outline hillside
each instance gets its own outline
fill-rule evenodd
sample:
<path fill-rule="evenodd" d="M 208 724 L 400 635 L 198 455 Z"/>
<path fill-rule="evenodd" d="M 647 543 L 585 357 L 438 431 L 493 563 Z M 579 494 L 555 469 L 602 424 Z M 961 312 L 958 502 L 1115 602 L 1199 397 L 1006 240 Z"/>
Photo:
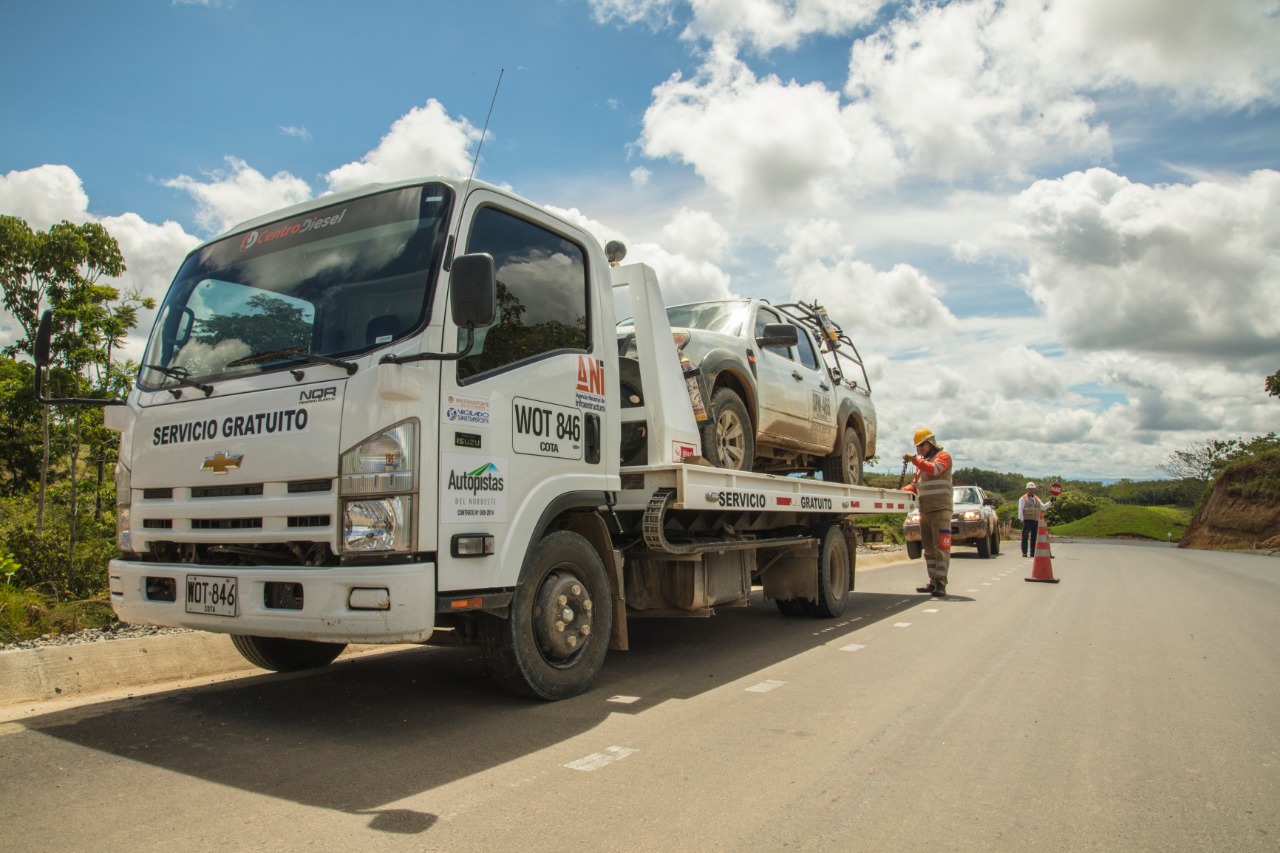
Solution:
<path fill-rule="evenodd" d="M 1195 515 L 1179 547 L 1202 549 L 1280 549 L 1280 450 L 1272 450 L 1236 462 L 1224 469 L 1215 482 L 1210 497 Z"/>
<path fill-rule="evenodd" d="M 1112 505 L 1104 507 L 1088 516 L 1068 524 L 1051 526 L 1050 531 L 1053 536 L 1074 536 L 1088 538 L 1115 538 L 1148 539 L 1159 541 L 1177 541 L 1187 528 L 1190 515 L 1189 510 L 1169 507 L 1153 507 Z"/>

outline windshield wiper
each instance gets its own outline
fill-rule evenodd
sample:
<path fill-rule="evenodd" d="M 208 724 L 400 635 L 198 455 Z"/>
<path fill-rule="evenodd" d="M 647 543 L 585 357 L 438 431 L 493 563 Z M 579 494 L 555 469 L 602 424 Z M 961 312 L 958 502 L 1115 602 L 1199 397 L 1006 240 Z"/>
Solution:
<path fill-rule="evenodd" d="M 211 395 L 214 389 L 212 384 L 202 383 L 197 380 L 189 379 L 189 371 L 179 366 L 169 367 L 143 363 L 142 367 L 160 372 L 167 377 L 178 380 L 177 385 L 163 389 L 169 391 L 175 398 L 179 398 L 183 395 L 179 389 L 183 387 L 194 387 L 204 392 L 206 397 Z"/>
<path fill-rule="evenodd" d="M 225 367 L 229 368 L 272 361 L 314 363 L 321 363 L 343 368 L 348 375 L 355 373 L 358 368 L 357 363 L 314 353 L 307 353 L 305 344 L 293 347 L 263 351 L 240 358 L 228 363 Z"/>

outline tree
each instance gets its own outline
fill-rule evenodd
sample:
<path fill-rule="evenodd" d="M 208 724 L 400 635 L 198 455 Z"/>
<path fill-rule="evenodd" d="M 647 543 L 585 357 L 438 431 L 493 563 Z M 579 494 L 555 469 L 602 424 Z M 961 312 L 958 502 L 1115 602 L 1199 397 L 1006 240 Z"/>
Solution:
<path fill-rule="evenodd" d="M 1190 479 L 1207 483 L 1214 475 L 1238 453 L 1242 443 L 1242 439 L 1207 439 L 1200 443 L 1189 445 L 1186 449 L 1172 452 L 1158 468 L 1175 479 Z"/>
<path fill-rule="evenodd" d="M 1273 396 L 1280 397 L 1280 371 L 1277 372 L 1266 378 L 1264 384 L 1268 395 Z"/>

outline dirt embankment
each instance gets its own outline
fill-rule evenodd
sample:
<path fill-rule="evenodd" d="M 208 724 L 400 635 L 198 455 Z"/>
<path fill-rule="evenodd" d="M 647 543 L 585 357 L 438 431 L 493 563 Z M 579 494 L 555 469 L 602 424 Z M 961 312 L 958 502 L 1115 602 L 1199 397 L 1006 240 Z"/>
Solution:
<path fill-rule="evenodd" d="M 1215 483 L 1210 498 L 1196 514 L 1181 541 L 1179 547 L 1210 550 L 1217 549 L 1244 549 L 1273 550 L 1280 549 L 1280 451 L 1270 451 L 1234 464 L 1224 470 Z"/>

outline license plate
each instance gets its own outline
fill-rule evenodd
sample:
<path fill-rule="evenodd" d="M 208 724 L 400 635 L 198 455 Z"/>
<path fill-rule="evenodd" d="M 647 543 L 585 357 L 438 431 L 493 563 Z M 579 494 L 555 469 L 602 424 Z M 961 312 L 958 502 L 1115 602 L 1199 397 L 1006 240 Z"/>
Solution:
<path fill-rule="evenodd" d="M 213 615 L 233 617 L 237 615 L 237 579 L 233 577 L 225 577 L 190 575 L 186 577 L 186 591 L 185 606 L 186 612 Z"/>

